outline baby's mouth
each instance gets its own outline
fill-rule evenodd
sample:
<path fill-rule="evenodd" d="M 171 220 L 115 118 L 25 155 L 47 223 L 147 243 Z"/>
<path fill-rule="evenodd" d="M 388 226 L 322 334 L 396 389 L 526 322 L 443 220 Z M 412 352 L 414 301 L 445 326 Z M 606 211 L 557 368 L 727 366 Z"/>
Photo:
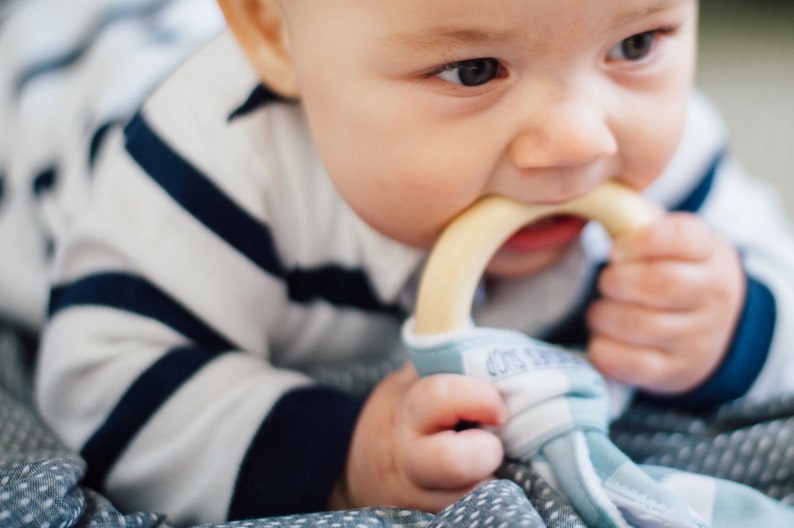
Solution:
<path fill-rule="evenodd" d="M 565 247 L 578 237 L 588 220 L 577 217 L 565 215 L 560 215 L 541 219 L 518 230 L 507 239 L 502 248 L 511 251 L 537 251 Z"/>

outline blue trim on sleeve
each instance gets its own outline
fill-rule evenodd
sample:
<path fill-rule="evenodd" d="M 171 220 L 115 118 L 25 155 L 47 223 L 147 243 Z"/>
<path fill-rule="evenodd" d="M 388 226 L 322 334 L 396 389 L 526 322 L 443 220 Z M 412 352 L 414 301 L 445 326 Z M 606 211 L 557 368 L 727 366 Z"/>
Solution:
<path fill-rule="evenodd" d="M 48 316 L 52 317 L 59 312 L 73 306 L 104 306 L 133 313 L 154 319 L 168 326 L 191 340 L 211 347 L 223 349 L 236 347 L 181 305 L 143 278 L 122 273 L 105 273 L 86 277 L 69 284 L 51 289 L 48 311 Z"/>
<path fill-rule="evenodd" d="M 714 183 L 716 176 L 718 170 L 725 158 L 725 152 L 724 150 L 717 153 L 710 164 L 696 187 L 678 204 L 670 209 L 672 210 L 686 212 L 694 212 L 698 211 L 705 201 L 709 194 Z"/>
<path fill-rule="evenodd" d="M 185 347 L 172 350 L 152 365 L 131 385 L 104 422 L 84 445 L 80 454 L 87 462 L 87 471 L 84 479 L 85 483 L 97 490 L 102 490 L 109 472 L 115 463 L 138 432 L 173 393 L 197 372 L 224 352 L 218 349 L 199 347 Z"/>
<path fill-rule="evenodd" d="M 755 381 L 762 369 L 768 356 L 774 331 L 776 318 L 776 306 L 774 296 L 766 286 L 752 278 L 748 278 L 745 304 L 734 334 L 732 343 L 721 365 L 712 377 L 703 385 L 688 394 L 670 398 L 648 395 L 644 396 L 647 400 L 674 407 L 693 409 L 706 409 L 743 396 Z"/>
<path fill-rule="evenodd" d="M 287 269 L 281 259 L 269 227 L 253 217 L 230 198 L 207 177 L 183 158 L 159 137 L 139 112 L 125 128 L 128 152 L 147 174 L 183 208 L 227 243 L 267 273 L 285 281 L 291 299 L 296 302 L 307 303 L 320 299 L 341 307 L 348 307 L 404 318 L 407 313 L 397 304 L 382 303 L 376 296 L 367 275 L 361 270 L 343 268 L 333 264 L 307 269 Z"/>
<path fill-rule="evenodd" d="M 344 469 L 354 426 L 365 399 L 328 387 L 312 386 L 294 390 L 283 395 L 266 418 L 244 457 L 234 490 L 228 513 L 229 520 L 321 511 L 327 510 L 331 490 Z"/>

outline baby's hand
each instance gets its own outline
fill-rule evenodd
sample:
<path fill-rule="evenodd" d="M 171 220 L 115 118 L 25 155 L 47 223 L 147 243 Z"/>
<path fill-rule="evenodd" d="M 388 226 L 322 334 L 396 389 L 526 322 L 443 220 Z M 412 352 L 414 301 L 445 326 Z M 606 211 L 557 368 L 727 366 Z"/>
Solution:
<path fill-rule="evenodd" d="M 658 394 L 682 393 L 695 388 L 709 377 L 719 365 L 727 350 L 742 307 L 745 293 L 745 279 L 737 251 L 695 216 L 687 213 L 672 213 L 662 217 L 646 228 L 616 240 L 610 262 L 598 281 L 603 298 L 594 303 L 588 313 L 588 322 L 592 331 L 588 352 L 595 367 L 605 375 Z"/>
<path fill-rule="evenodd" d="M 443 374 L 430 376 L 419 379 L 412 365 L 408 364 L 378 384 L 367 401 L 356 425 L 346 466 L 346 474 L 338 483 L 330 504 L 333 509 L 341 509 L 385 505 L 417 509 L 435 513 L 456 501 L 482 482 L 489 480 L 502 461 L 504 452 L 500 441 L 493 433 L 477 428 L 455 431 L 459 421 L 475 422 L 486 425 L 499 425 L 506 417 L 506 409 L 498 391 L 485 382 L 461 375 Z"/>

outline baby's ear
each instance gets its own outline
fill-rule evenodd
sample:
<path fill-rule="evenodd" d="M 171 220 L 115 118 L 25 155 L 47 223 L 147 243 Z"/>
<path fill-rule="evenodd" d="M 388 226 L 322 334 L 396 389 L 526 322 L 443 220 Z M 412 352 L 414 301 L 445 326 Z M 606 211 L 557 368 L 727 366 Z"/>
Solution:
<path fill-rule="evenodd" d="M 286 23 L 282 7 L 278 0 L 219 0 L 219 4 L 229 26 L 258 75 L 269 88 L 287 98 L 297 98 L 300 94 L 289 50 Z"/>

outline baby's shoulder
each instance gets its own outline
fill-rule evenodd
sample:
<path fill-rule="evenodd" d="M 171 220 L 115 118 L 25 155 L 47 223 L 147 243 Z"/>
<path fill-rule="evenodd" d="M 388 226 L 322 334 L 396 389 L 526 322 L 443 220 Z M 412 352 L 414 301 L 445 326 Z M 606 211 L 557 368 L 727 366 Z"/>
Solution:
<path fill-rule="evenodd" d="M 147 99 L 136 119 L 140 127 L 153 138 L 148 142 L 163 145 L 219 187 L 235 194 L 235 189 L 240 190 L 239 201 L 246 202 L 254 195 L 290 192 L 278 186 L 306 185 L 305 179 L 315 179 L 320 168 L 299 102 L 282 98 L 263 85 L 230 34 L 226 31 L 214 39 L 168 76 Z"/>

